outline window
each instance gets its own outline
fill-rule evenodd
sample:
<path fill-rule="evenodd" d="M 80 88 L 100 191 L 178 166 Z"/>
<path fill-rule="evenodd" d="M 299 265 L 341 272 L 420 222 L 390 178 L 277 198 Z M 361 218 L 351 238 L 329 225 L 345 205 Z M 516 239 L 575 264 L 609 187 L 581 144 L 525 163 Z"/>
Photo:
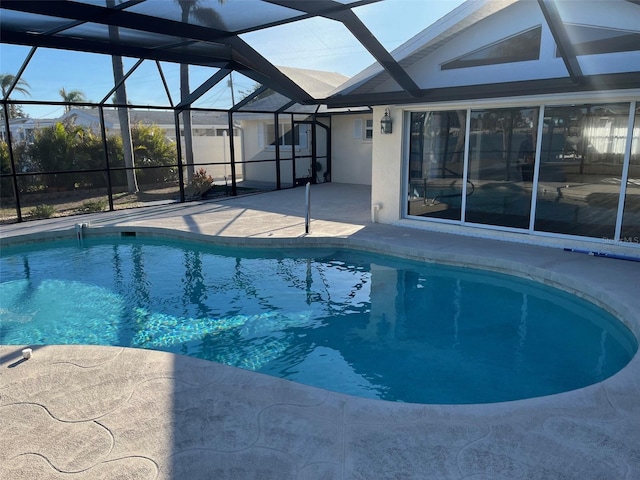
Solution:
<path fill-rule="evenodd" d="M 622 220 L 621 239 L 622 241 L 640 244 L 640 106 L 636 106 L 629 165 L 623 216 Z"/>
<path fill-rule="evenodd" d="M 532 29 L 525 31 L 493 44 L 474 51 L 458 58 L 441 65 L 441 70 L 446 70 L 487 65 L 499 64 L 535 60 L 539 58 L 542 28 L 539 26 Z"/>
<path fill-rule="evenodd" d="M 365 122 L 365 131 L 364 138 L 367 140 L 371 140 L 373 137 L 373 119 L 367 119 Z"/>
<path fill-rule="evenodd" d="M 192 135 L 195 136 L 214 136 L 214 129 L 210 128 L 193 128 L 192 131 Z"/>
<path fill-rule="evenodd" d="M 535 148 L 539 108 L 518 107 L 503 109 L 480 109 L 471 111 L 471 127 L 469 135 L 468 172 L 469 183 L 474 185 L 474 193 L 467 197 L 465 221 L 476 223 L 524 229 L 529 229 L 532 188 L 536 153 Z"/>
<path fill-rule="evenodd" d="M 640 33 L 629 31 L 582 25 L 566 25 L 567 34 L 572 43 L 577 55 L 585 55 L 609 53 L 633 51 L 640 51 Z M 556 57 L 561 57 L 560 53 L 556 51 Z"/>
<path fill-rule="evenodd" d="M 274 141 L 275 135 L 275 124 L 268 124 L 264 125 L 264 137 L 266 140 L 265 145 L 274 146 L 278 143 L 280 147 L 286 147 L 307 148 L 307 137 L 308 125 L 297 125 L 292 129 L 290 123 L 284 123 L 278 125 L 280 137 Z"/>
<path fill-rule="evenodd" d="M 353 120 L 353 138 L 355 139 L 372 140 L 373 136 L 373 119 L 366 119 L 358 118 Z"/>
<path fill-rule="evenodd" d="M 216 136 L 220 137 L 225 136 L 225 133 L 228 136 L 229 129 L 227 128 L 218 128 L 220 129 L 216 129 Z M 233 128 L 233 134 L 234 136 L 238 136 L 238 129 Z"/>

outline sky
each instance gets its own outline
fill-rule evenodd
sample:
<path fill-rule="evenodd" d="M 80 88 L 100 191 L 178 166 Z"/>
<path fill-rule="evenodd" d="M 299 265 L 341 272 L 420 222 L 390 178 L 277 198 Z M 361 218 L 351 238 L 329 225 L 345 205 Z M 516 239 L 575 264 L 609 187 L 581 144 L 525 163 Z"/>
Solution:
<path fill-rule="evenodd" d="M 275 65 L 338 72 L 350 78 L 376 61 L 348 31 L 341 23 L 321 18 L 314 18 L 243 35 L 245 41 Z M 80 90 L 90 102 L 102 101 L 114 84 L 110 56 L 46 49 L 38 49 L 22 76 L 28 83 L 31 97 L 25 97 L 17 93 L 12 98 L 19 99 L 61 101 L 60 89 Z M 463 3 L 463 0 L 385 0 L 380 2 L 353 9 L 357 15 L 388 51 L 393 50 Z M 127 81 L 127 92 L 130 104 L 170 106 L 155 62 L 145 61 Z M 0 44 L 0 74 L 16 74 L 31 48 L 28 47 Z M 228 81 L 223 81 L 202 97 L 195 106 L 210 108 L 229 108 L 233 103 Z M 173 101 L 177 103 L 179 96 L 179 68 L 177 64 L 161 63 Z M 64 112 L 61 106 L 24 106 L 24 111 L 34 118 L 56 118 Z M 239 74 L 233 73 L 234 99 L 255 89 L 256 82 Z M 190 82 L 192 90 L 215 73 L 215 69 L 191 66 L 190 71 Z M 138 60 L 124 58 L 125 73 Z M 162 2 L 173 0 L 148 0 Z"/>

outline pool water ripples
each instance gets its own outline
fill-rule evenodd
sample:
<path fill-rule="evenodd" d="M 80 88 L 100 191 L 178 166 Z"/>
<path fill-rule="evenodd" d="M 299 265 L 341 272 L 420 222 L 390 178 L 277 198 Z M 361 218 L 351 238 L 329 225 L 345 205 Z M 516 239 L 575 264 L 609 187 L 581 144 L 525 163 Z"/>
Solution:
<path fill-rule="evenodd" d="M 576 296 L 525 279 L 484 271 L 423 263 L 375 254 L 333 249 L 236 249 L 138 236 L 85 239 L 82 246 L 68 240 L 3 248 L 0 260 L 0 343 L 20 345 L 55 344 L 96 344 L 158 349 L 215 361 L 353 395 L 399 401 L 425 403 L 482 403 L 520 399 L 567 391 L 596 383 L 614 374 L 627 364 L 637 349 L 637 340 L 614 316 Z"/>

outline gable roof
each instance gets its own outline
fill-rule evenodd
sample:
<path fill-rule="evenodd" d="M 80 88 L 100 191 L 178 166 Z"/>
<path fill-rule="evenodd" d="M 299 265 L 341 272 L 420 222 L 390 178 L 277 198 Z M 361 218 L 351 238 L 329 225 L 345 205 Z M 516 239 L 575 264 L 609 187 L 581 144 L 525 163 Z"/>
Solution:
<path fill-rule="evenodd" d="M 330 72 L 315 70 L 286 67 L 281 66 L 277 68 L 283 73 L 290 78 L 315 99 L 320 99 L 324 98 L 338 87 L 344 84 L 350 78 L 336 72 Z"/>
<path fill-rule="evenodd" d="M 315 99 L 322 99 L 327 96 L 339 86 L 345 83 L 350 78 L 338 73 L 307 69 L 303 69 L 279 66 L 279 70 L 295 82 Z M 264 93 L 256 92 L 255 98 L 249 98 L 238 108 L 233 110 L 241 111 L 303 113 L 311 114 L 319 110 L 318 105 L 303 105 L 294 101 L 282 94 L 272 90 L 266 90 Z"/>
<path fill-rule="evenodd" d="M 329 106 L 344 106 L 364 103 L 369 104 L 412 103 L 573 91 L 640 87 L 640 2 L 633 0 L 615 0 L 558 2 L 551 0 L 528 1 L 524 0 L 469 0 L 392 52 L 392 56 L 420 88 L 418 93 L 406 90 L 378 65 L 373 65 L 351 79 L 338 89 L 326 100 Z M 443 64 L 469 55 L 538 27 L 541 33 L 540 50 L 533 60 L 521 61 L 471 62 L 450 63 L 454 68 L 442 68 Z"/>

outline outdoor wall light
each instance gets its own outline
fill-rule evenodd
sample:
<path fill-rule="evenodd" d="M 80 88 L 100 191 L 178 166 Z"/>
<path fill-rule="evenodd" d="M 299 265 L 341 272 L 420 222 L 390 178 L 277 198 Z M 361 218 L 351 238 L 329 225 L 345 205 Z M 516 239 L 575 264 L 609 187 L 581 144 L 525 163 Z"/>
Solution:
<path fill-rule="evenodd" d="M 381 120 L 380 122 L 381 126 L 381 133 L 384 134 L 391 134 L 392 132 L 392 120 L 390 116 L 390 110 L 386 107 L 384 115 Z"/>

